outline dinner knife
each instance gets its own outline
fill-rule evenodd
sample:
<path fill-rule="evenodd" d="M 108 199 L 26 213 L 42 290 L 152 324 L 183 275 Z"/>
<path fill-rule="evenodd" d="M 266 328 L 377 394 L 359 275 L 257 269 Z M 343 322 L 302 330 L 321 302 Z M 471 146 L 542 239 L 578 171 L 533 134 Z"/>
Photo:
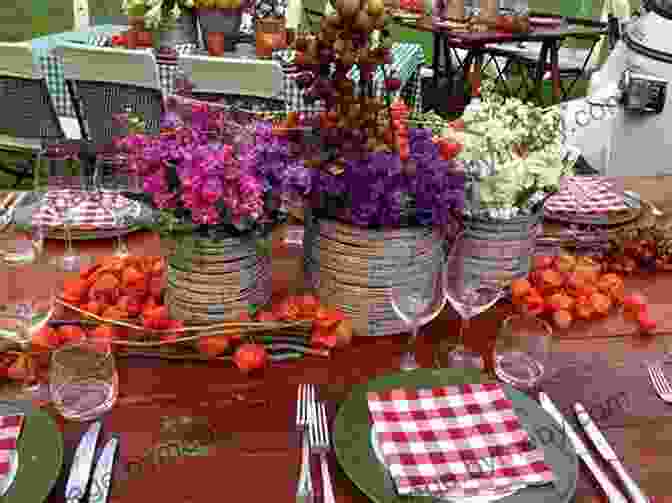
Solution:
<path fill-rule="evenodd" d="M 581 403 L 575 403 L 574 408 L 579 422 L 586 433 L 603 458 L 612 466 L 619 476 L 632 499 L 634 503 L 649 503 L 649 499 L 644 494 L 637 484 L 627 472 L 604 436 L 585 409 Z"/>
<path fill-rule="evenodd" d="M 91 474 L 97 442 L 102 426 L 101 421 L 97 421 L 91 425 L 87 431 L 82 437 L 76 450 L 75 455 L 66 487 L 65 497 L 67 503 L 79 503 L 86 491 Z"/>
<path fill-rule="evenodd" d="M 576 453 L 589 469 L 605 493 L 610 503 L 628 503 L 628 501 L 620 491 L 615 487 L 590 454 L 586 446 L 571 426 L 549 398 L 544 392 L 539 392 L 539 398 L 541 406 L 557 422 L 572 445 Z"/>
<path fill-rule="evenodd" d="M 114 435 L 105 445 L 94 470 L 93 479 L 88 501 L 90 503 L 107 503 L 111 487 L 112 473 L 115 461 L 119 441 L 118 436 Z"/>

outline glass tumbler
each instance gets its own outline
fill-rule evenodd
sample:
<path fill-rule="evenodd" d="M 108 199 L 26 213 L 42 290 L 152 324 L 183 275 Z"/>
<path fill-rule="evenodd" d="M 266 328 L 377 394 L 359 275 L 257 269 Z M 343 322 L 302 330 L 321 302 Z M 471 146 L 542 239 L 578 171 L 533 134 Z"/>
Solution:
<path fill-rule="evenodd" d="M 53 352 L 51 361 L 49 377 L 49 385 L 52 401 L 55 407 L 64 418 L 77 421 L 87 421 L 95 419 L 112 408 L 116 401 L 118 394 L 118 376 L 114 356 L 109 345 L 84 340 L 64 346 Z"/>
<path fill-rule="evenodd" d="M 47 322 L 53 313 L 55 296 L 59 278 L 56 272 L 48 265 L 26 257 L 33 254 L 32 250 L 33 244 L 29 238 L 16 237 L 10 249 L 3 246 L 3 254 L 0 263 L 0 337 L 18 344 L 26 349 L 30 344 L 32 335 L 39 331 Z"/>
<path fill-rule="evenodd" d="M 30 264 L 36 261 L 42 250 L 42 241 L 41 236 L 36 233 L 19 232 L 14 229 L 10 229 L 7 231 L 0 233 L 0 259 L 5 265 L 9 266 L 25 264 Z"/>
<path fill-rule="evenodd" d="M 549 323 L 538 317 L 517 314 L 513 314 L 502 321 L 498 332 L 494 350 L 495 375 L 501 380 L 519 389 L 530 389 L 536 387 L 542 379 L 549 376 L 551 371 L 550 367 L 553 341 L 553 332 Z"/>

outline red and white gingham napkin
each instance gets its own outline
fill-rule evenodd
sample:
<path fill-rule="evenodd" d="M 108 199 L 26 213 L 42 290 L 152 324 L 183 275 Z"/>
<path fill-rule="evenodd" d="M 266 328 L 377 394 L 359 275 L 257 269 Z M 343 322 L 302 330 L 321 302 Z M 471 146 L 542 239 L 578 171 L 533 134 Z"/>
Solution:
<path fill-rule="evenodd" d="M 579 214 L 583 215 L 590 214 L 605 214 L 610 211 L 628 210 L 622 191 L 615 190 L 614 183 L 602 177 L 575 176 L 563 178 L 559 191 L 547 199 L 544 206 L 545 211 L 556 214 Z"/>
<path fill-rule="evenodd" d="M 497 383 L 450 386 L 430 389 L 400 389 L 368 393 L 368 405 L 384 460 L 400 495 L 425 494 L 456 498 L 502 494 L 514 489 L 552 482 L 555 478 L 550 468 L 544 461 L 543 450 L 534 447 L 514 412 L 512 403 Z"/>
<path fill-rule="evenodd" d="M 71 214 L 73 228 L 97 229 L 114 229 L 116 226 L 112 209 L 114 209 L 118 216 L 122 214 L 137 217 L 140 210 L 139 205 L 136 201 L 132 201 L 119 194 L 111 192 L 102 192 L 99 201 L 96 194 L 95 198 L 92 192 L 75 189 L 61 189 L 47 192 L 43 203 L 33 217 L 33 225 L 59 228 L 63 226 L 66 208 L 74 208 Z"/>
<path fill-rule="evenodd" d="M 0 478 L 8 475 L 10 471 L 10 454 L 17 449 L 17 442 L 18 438 L 21 433 L 24 420 L 24 415 L 0 416 Z"/>

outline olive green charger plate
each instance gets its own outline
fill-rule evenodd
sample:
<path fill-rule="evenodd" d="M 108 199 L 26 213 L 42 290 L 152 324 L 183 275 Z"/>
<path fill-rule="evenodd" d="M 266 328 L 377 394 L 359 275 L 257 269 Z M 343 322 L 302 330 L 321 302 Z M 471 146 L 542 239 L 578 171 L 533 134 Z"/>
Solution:
<path fill-rule="evenodd" d="M 46 412 L 36 408 L 27 401 L 1 401 L 0 406 L 0 415 L 25 414 L 23 429 L 18 441 L 18 468 L 15 480 L 4 495 L 0 499 L 0 503 L 41 503 L 47 498 L 58 478 L 62 467 L 63 457 L 63 443 L 62 436 L 50 415 Z"/>
<path fill-rule="evenodd" d="M 354 387 L 348 399 L 342 403 L 333 426 L 333 440 L 336 456 L 343 470 L 358 488 L 375 503 L 427 503 L 435 499 L 427 496 L 400 496 L 396 494 L 393 481 L 383 466 L 378 462 L 370 442 L 371 422 L 367 402 L 367 393 L 403 387 L 412 388 L 434 387 L 485 382 L 479 371 L 450 369 L 419 369 L 414 371 L 382 376 Z M 502 503 L 566 503 L 572 498 L 576 490 L 578 471 L 578 462 L 576 454 L 554 420 L 539 405 L 524 394 L 508 385 L 502 384 L 505 393 L 512 402 L 517 415 L 535 444 L 544 450 L 545 460 L 551 468 L 556 478 L 555 484 L 525 488 L 514 494 L 498 501 Z M 555 432 L 553 441 L 549 441 L 549 432 Z"/>

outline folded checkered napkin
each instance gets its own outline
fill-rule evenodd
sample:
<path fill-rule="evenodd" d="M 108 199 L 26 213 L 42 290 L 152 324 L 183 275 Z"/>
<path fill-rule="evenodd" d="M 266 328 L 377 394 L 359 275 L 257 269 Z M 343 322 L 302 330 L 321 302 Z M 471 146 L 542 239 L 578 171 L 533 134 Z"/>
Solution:
<path fill-rule="evenodd" d="M 10 454 L 17 449 L 17 440 L 21 433 L 24 420 L 24 415 L 0 416 L 0 478 L 8 475 L 10 471 Z"/>
<path fill-rule="evenodd" d="M 450 386 L 430 389 L 400 389 L 368 393 L 368 405 L 384 460 L 400 495 L 429 494 L 445 497 L 465 497 L 500 494 L 529 485 L 538 485 L 552 482 L 555 478 L 550 468 L 544 461 L 543 450 L 534 447 L 514 412 L 512 403 L 497 383 Z"/>
<path fill-rule="evenodd" d="M 544 207 L 546 212 L 565 214 L 604 214 L 611 211 L 622 211 L 628 209 L 622 191 L 616 190 L 613 182 L 601 177 L 576 176 L 563 178 L 559 191 L 547 199 Z"/>
<path fill-rule="evenodd" d="M 104 191 L 98 196 L 93 193 L 76 189 L 61 189 L 48 192 L 39 208 L 33 216 L 33 226 L 62 227 L 67 210 L 71 209 L 72 228 L 97 229 L 114 229 L 124 224 L 115 224 L 115 214 L 118 219 L 121 215 L 136 219 L 141 209 L 137 201 L 132 201 L 117 193 Z"/>

